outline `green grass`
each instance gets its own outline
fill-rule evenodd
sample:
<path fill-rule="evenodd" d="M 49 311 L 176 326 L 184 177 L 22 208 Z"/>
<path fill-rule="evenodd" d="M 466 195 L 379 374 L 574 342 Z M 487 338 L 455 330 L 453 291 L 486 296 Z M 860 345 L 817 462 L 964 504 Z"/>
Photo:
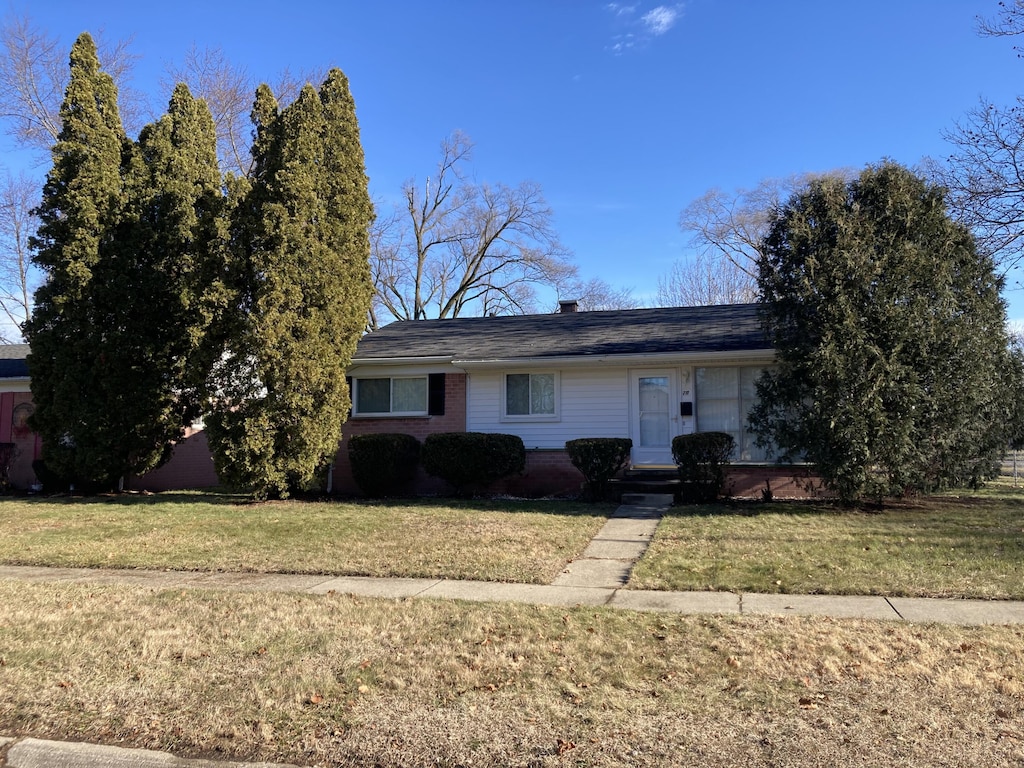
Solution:
<path fill-rule="evenodd" d="M 493 501 L 285 502 L 247 503 L 243 498 L 224 494 L 167 493 L 148 496 L 130 495 L 80 499 L 0 499 L 0 563 L 14 565 L 242 571 L 466 579 L 550 583 L 572 557 L 579 555 L 614 507 L 549 501 Z"/>
<path fill-rule="evenodd" d="M 779 593 L 865 594 L 872 595 L 1024 599 L 1024 491 L 1002 484 L 979 494 L 934 496 L 873 509 L 852 510 L 824 504 L 780 503 L 675 508 L 662 522 L 648 552 L 633 573 L 629 587 L 642 589 L 719 590 Z"/>

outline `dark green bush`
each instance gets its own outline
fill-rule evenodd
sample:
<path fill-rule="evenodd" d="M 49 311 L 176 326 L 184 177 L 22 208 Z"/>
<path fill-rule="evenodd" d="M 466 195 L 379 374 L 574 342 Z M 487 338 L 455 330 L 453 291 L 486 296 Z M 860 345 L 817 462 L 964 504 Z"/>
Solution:
<path fill-rule="evenodd" d="M 58 474 L 51 469 L 43 459 L 34 459 L 31 465 L 37 480 L 42 485 L 45 493 L 66 493 L 72 491 L 79 495 L 92 495 L 114 491 L 118 488 L 119 478 L 112 478 L 104 480 L 83 480 Z"/>
<path fill-rule="evenodd" d="M 608 481 L 629 461 L 632 443 L 630 438 L 581 438 L 565 442 L 565 447 L 572 464 L 581 472 L 586 480 L 589 497 L 594 501 L 606 498 Z"/>
<path fill-rule="evenodd" d="M 672 440 L 672 450 L 674 459 L 678 467 L 682 483 L 684 500 L 703 502 L 715 501 L 722 493 L 725 485 L 725 470 L 735 446 L 734 438 L 726 432 L 702 432 L 677 436 Z"/>
<path fill-rule="evenodd" d="M 521 438 L 515 435 L 468 432 L 435 433 L 426 437 L 421 456 L 423 466 L 427 473 L 445 480 L 461 495 L 474 488 L 483 488 L 495 480 L 524 470 L 526 457 L 524 444 Z"/>
<path fill-rule="evenodd" d="M 408 492 L 415 473 L 421 450 L 420 442 L 413 436 L 401 433 L 357 434 L 350 438 L 348 446 L 349 456 L 354 479 L 364 494 L 373 497 L 400 495 Z"/>

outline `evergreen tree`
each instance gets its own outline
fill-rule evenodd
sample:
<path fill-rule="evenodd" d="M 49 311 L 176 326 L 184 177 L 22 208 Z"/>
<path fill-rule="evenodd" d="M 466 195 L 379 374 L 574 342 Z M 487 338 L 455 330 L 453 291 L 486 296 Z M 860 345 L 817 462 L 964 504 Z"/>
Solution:
<path fill-rule="evenodd" d="M 28 359 L 35 410 L 31 424 L 42 437 L 45 458 L 51 469 L 70 477 L 109 480 L 123 469 L 110 461 L 105 447 L 116 437 L 106 424 L 110 415 L 102 391 L 107 347 L 92 295 L 96 286 L 95 273 L 111 244 L 125 202 L 120 169 L 128 144 L 119 118 L 116 89 L 111 78 L 100 70 L 93 38 L 84 33 L 75 41 L 70 54 L 70 79 L 60 113 L 62 128 L 52 152 L 53 166 L 47 177 L 38 214 L 41 225 L 31 243 L 34 261 L 44 272 L 47 278 L 36 294 L 34 315 L 23 330 L 33 349 Z"/>
<path fill-rule="evenodd" d="M 764 244 L 758 278 L 766 325 L 778 354 L 778 366 L 758 381 L 759 401 L 748 417 L 761 442 L 776 445 L 784 458 L 807 458 L 830 487 L 846 500 L 977 484 L 991 476 L 1008 441 L 1012 415 L 1011 360 L 1005 323 L 1005 308 L 991 259 L 978 253 L 969 231 L 949 218 L 942 191 L 892 162 L 868 168 L 852 183 L 834 178 L 818 179 L 778 211 Z"/>
<path fill-rule="evenodd" d="M 203 341 L 218 301 L 218 268 L 222 199 L 212 118 L 203 103 L 195 101 L 183 85 L 175 90 L 165 117 L 142 130 L 137 145 L 127 140 L 117 117 L 116 91 L 109 77 L 100 71 L 91 39 L 83 34 L 72 49 L 70 83 L 62 112 L 62 128 L 40 210 L 41 225 L 36 245 L 36 262 L 46 270 L 47 280 L 37 295 L 37 311 L 26 329 L 33 350 L 29 360 L 36 411 L 33 422 L 43 438 L 45 460 L 51 468 L 69 478 L 108 484 L 126 473 L 143 473 L 163 463 L 188 424 L 200 414 L 205 393 L 204 380 L 211 354 Z"/>
<path fill-rule="evenodd" d="M 184 84 L 175 88 L 166 115 L 143 129 L 124 173 L 126 205 L 110 255 L 101 262 L 95 300 L 102 309 L 107 350 L 104 372 L 113 413 L 107 417 L 116 435 L 109 451 L 125 472 L 141 473 L 160 465 L 169 457 L 172 443 L 182 437 L 185 428 L 201 414 L 206 400 L 206 378 L 216 350 L 207 343 L 206 332 L 226 298 L 221 278 L 222 246 L 225 240 L 222 193 L 213 120 L 204 102 L 193 98 Z"/>
<path fill-rule="evenodd" d="M 369 266 L 369 229 L 373 216 L 354 106 L 344 74 L 333 69 L 318 92 L 308 85 L 292 105 L 280 112 L 267 86 L 259 88 L 252 116 L 256 127 L 251 185 L 233 208 L 231 242 L 235 245 L 237 301 L 229 348 L 214 371 L 220 397 L 207 422 L 218 471 L 227 482 L 254 490 L 257 495 L 287 495 L 292 488 L 306 486 L 337 448 L 341 427 L 351 404 L 344 373 L 365 324 L 372 294 Z"/>

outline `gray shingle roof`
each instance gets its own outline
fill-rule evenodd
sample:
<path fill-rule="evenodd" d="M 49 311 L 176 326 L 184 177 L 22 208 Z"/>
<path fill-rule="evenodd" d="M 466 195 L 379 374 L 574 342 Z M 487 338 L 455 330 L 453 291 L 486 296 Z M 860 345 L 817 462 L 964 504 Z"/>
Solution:
<path fill-rule="evenodd" d="M 26 358 L 29 352 L 29 344 L 6 344 L 0 346 L 0 379 L 7 378 L 24 378 L 29 376 Z"/>
<path fill-rule="evenodd" d="M 565 313 L 538 315 L 462 318 L 395 322 L 365 336 L 360 340 L 354 357 L 358 360 L 377 360 L 418 357 L 447 357 L 453 360 L 511 360 L 519 358 L 749 351 L 771 349 L 760 325 L 756 304 Z"/>

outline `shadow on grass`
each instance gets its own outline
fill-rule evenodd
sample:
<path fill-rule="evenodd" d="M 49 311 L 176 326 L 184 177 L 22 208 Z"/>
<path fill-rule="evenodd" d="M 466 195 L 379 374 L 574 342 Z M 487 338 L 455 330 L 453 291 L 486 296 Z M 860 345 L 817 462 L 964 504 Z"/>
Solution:
<path fill-rule="evenodd" d="M 828 501 L 795 499 L 764 501 L 749 499 L 730 499 L 713 503 L 691 504 L 677 504 L 670 507 L 666 514 L 679 517 L 700 517 L 723 516 L 752 517 L 768 514 L 809 515 L 819 515 L 840 514 L 856 510 Z"/>
<path fill-rule="evenodd" d="M 191 490 L 167 491 L 154 493 L 131 491 L 90 495 L 54 494 L 23 495 L 3 497 L 20 503 L 33 504 L 58 504 L 71 505 L 94 504 L 117 506 L 152 506 L 168 504 L 206 504 L 236 506 L 251 503 L 251 498 L 246 494 L 216 487 Z"/>
<path fill-rule="evenodd" d="M 386 509 L 396 507 L 443 507 L 451 509 L 488 512 L 543 514 L 578 517 L 609 517 L 619 505 L 612 503 L 596 503 L 559 499 L 488 498 L 484 497 L 470 498 L 430 496 L 431 497 L 395 497 L 383 499 L 353 498 L 341 500 L 341 502 L 365 507 Z"/>
<path fill-rule="evenodd" d="M 734 516 L 753 517 L 768 514 L 782 514 L 800 516 L 845 515 L 849 514 L 884 515 L 895 513 L 940 513 L 955 514 L 956 510 L 970 510 L 972 514 L 988 509 L 1002 512 L 1017 511 L 1024 515 L 1024 489 L 1014 488 L 987 487 L 979 490 L 964 489 L 933 494 L 855 503 L 846 503 L 830 499 L 779 499 L 768 501 L 753 499 L 726 499 L 714 503 L 673 505 L 667 514 L 677 516 Z"/>
<path fill-rule="evenodd" d="M 4 498 L 26 504 L 65 505 L 99 505 L 119 507 L 137 507 L 177 505 L 189 506 L 200 504 L 219 506 L 250 507 L 265 504 L 288 504 L 300 511 L 303 505 L 348 505 L 385 511 L 394 508 L 419 508 L 442 507 L 453 509 L 486 512 L 544 514 L 579 517 L 608 517 L 616 508 L 616 504 L 548 499 L 471 498 L 433 497 L 348 498 L 319 495 L 296 496 L 282 501 L 256 501 L 248 494 L 221 487 L 190 490 L 151 492 L 130 491 L 92 495 L 20 495 L 0 497 L 0 505 Z"/>

